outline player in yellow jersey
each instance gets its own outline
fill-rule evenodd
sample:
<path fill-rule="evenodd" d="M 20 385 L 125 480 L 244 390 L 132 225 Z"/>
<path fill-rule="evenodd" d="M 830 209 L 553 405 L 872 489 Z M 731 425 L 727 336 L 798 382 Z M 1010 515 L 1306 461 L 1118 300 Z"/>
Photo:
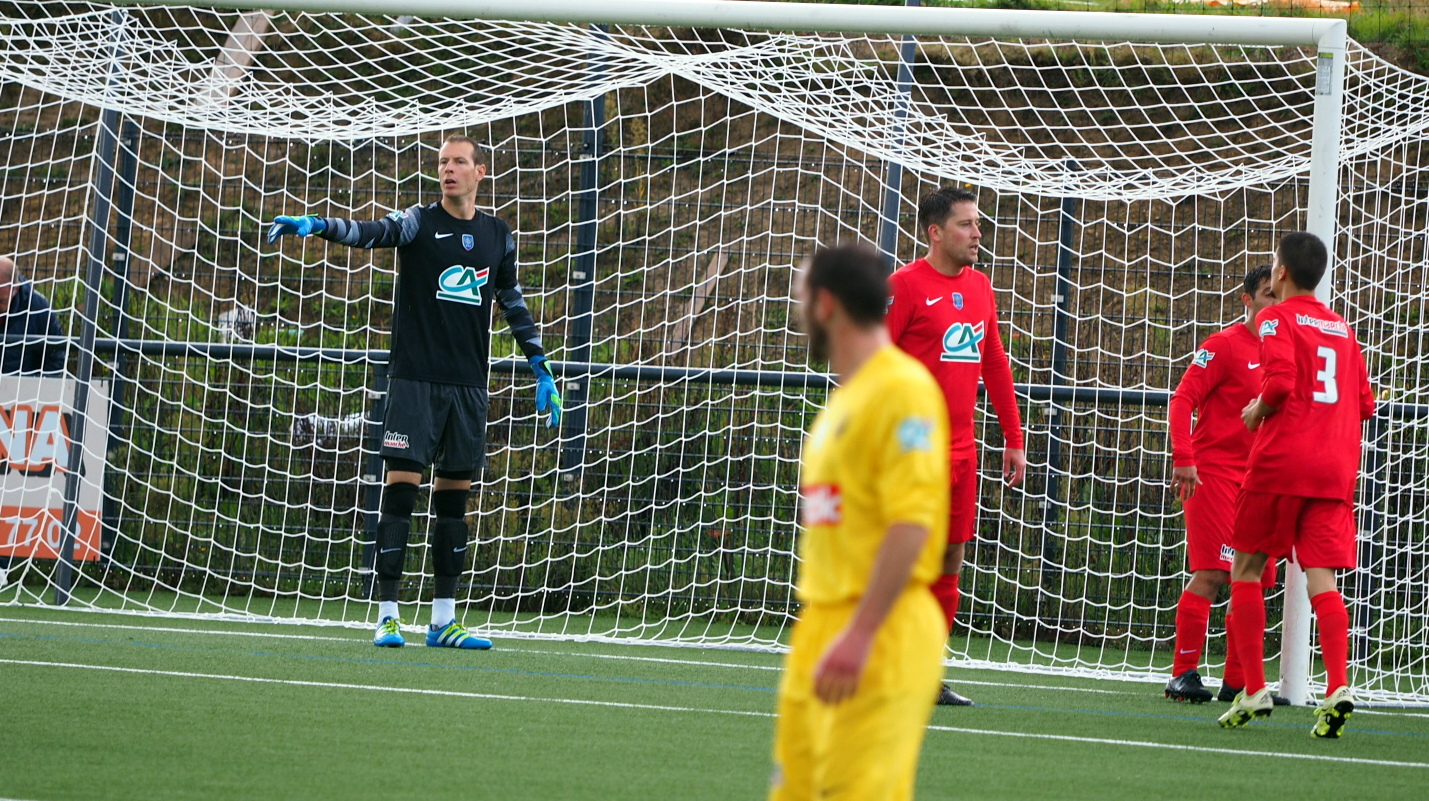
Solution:
<path fill-rule="evenodd" d="M 912 799 L 918 757 L 935 698 L 926 690 L 941 678 L 946 619 L 928 587 L 940 574 L 948 519 L 949 485 L 947 412 L 939 386 L 920 362 L 892 346 L 883 321 L 889 291 L 878 255 L 862 246 L 820 250 L 802 267 L 797 290 L 813 357 L 828 358 L 840 384 L 816 419 L 804 446 L 801 479 L 801 569 L 796 587 L 803 608 L 794 629 L 779 696 L 771 801 Z"/>

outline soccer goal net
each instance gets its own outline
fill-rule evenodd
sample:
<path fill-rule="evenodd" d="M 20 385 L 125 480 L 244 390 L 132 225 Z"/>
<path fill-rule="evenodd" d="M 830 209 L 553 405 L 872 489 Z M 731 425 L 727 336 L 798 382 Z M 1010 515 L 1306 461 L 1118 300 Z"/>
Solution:
<path fill-rule="evenodd" d="M 0 248 L 52 307 L 70 353 L 65 377 L 3 377 L 2 604 L 50 603 L 64 576 L 56 561 L 68 512 L 76 536 L 70 607 L 372 626 L 371 551 L 381 467 L 377 460 L 395 277 L 394 253 L 262 236 L 275 214 L 308 213 L 366 219 L 439 198 L 434 155 L 445 135 L 465 132 L 490 146 L 491 169 L 478 201 L 514 227 L 522 282 L 567 398 L 562 428 L 541 426 L 532 381 L 502 323 L 493 337 L 489 460 L 472 503 L 473 561 L 458 590 L 467 626 L 495 634 L 778 648 L 792 621 L 800 441 L 830 385 L 800 331 L 790 289 L 796 263 L 820 243 L 866 241 L 900 264 L 924 254 L 913 217 L 918 196 L 943 184 L 970 186 L 985 216 L 983 264 L 995 287 L 1028 435 L 1029 478 L 1017 489 L 999 482 L 1001 433 L 983 413 L 980 536 L 968 553 L 963 612 L 948 655 L 952 662 L 1162 680 L 1171 662 L 1175 604 L 1186 578 L 1182 517 L 1168 485 L 1167 399 L 1200 340 L 1240 318 L 1239 287 L 1247 268 L 1268 262 L 1280 234 L 1307 227 L 1315 99 L 1331 71 L 1314 48 L 1210 39 L 1180 44 L 916 35 L 776 32 L 676 25 L 451 20 L 392 15 L 126 7 L 44 0 L 8 5 L 0 22 Z M 1429 700 L 1429 445 L 1423 361 L 1429 161 L 1429 83 L 1351 44 L 1346 55 L 1332 303 L 1358 331 L 1386 408 L 1368 425 L 1360 496 L 1361 568 L 1346 579 L 1353 620 L 1352 681 L 1371 700 Z M 430 598 L 430 567 L 416 535 L 403 601 Z M 1224 654 L 1217 608 L 1208 658 L 1213 677 Z M 86 460 L 77 468 L 63 447 L 79 431 Z M 10 330 L 4 348 L 34 347 Z"/>

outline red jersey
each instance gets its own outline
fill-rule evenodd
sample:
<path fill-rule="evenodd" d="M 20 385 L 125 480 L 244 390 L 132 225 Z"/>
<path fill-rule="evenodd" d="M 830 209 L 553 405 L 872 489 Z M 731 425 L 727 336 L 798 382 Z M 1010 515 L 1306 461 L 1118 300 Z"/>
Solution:
<path fill-rule="evenodd" d="M 1178 467 L 1196 467 L 1199 474 L 1227 478 L 1239 484 L 1243 479 L 1254 436 L 1245 426 L 1241 418 L 1242 409 L 1261 391 L 1260 341 L 1242 321 L 1208 337 L 1194 355 L 1171 400 L 1169 416 L 1174 465 Z M 1192 411 L 1196 413 L 1194 431 L 1192 425 Z"/>
<path fill-rule="evenodd" d="M 980 377 L 983 381 L 998 416 L 1007 448 L 1024 448 L 1023 436 L 1009 362 L 999 332 L 995 299 L 988 276 L 968 266 L 956 278 L 941 274 L 922 258 L 897 270 L 889 279 L 891 296 L 886 321 L 893 343 L 923 363 L 936 379 L 947 403 L 950 427 L 950 453 L 952 460 L 975 458 L 974 413 Z"/>
<path fill-rule="evenodd" d="M 1361 456 L 1362 422 L 1374 414 L 1375 402 L 1358 340 L 1343 319 L 1313 296 L 1295 296 L 1262 311 L 1257 318 L 1263 376 L 1260 399 L 1276 408 L 1256 432 L 1244 485 L 1249 490 L 1295 496 L 1352 500 Z"/>

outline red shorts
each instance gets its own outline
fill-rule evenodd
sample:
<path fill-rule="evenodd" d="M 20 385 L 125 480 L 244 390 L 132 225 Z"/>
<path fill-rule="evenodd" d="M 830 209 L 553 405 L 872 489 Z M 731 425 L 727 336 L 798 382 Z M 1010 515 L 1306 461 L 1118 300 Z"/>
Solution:
<path fill-rule="evenodd" d="M 1183 504 L 1187 537 L 1187 560 L 1190 571 L 1211 570 L 1230 571 L 1234 553 L 1230 545 L 1235 518 L 1236 500 L 1240 486 L 1230 479 L 1211 476 L 1201 476 L 1201 483 Z"/>
<path fill-rule="evenodd" d="M 1353 568 L 1357 565 L 1356 528 L 1352 504 L 1344 500 L 1285 495 L 1242 489 L 1237 500 L 1235 524 L 1231 544 L 1237 551 L 1265 553 L 1274 558 L 1293 556 L 1303 568 Z"/>
<path fill-rule="evenodd" d="M 950 467 L 951 481 L 949 524 L 947 542 L 952 543 L 967 543 L 975 538 L 977 525 L 979 494 L 978 462 L 976 458 L 952 460 Z"/>
<path fill-rule="evenodd" d="M 1183 503 L 1187 536 L 1187 558 L 1189 571 L 1214 570 L 1231 571 L 1235 551 L 1231 544 L 1240 484 L 1232 479 L 1215 476 L 1201 476 L 1201 483 L 1190 498 Z M 1276 562 L 1272 558 L 1267 565 L 1262 582 L 1267 589 L 1275 585 L 1277 574 Z"/>

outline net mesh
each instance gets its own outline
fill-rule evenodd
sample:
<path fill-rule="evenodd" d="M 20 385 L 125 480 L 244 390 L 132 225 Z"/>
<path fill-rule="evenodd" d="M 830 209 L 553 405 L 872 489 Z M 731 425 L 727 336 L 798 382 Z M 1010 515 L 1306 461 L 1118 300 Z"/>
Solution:
<path fill-rule="evenodd" d="M 1020 489 L 1000 486 L 997 422 L 984 418 L 980 535 L 971 549 L 953 661 L 1138 678 L 1165 678 L 1185 564 L 1182 519 L 1170 491 L 1165 399 L 1200 341 L 1239 316 L 1238 286 L 1247 267 L 1268 261 L 1280 233 L 1304 227 L 1315 76 L 1314 51 L 1271 47 L 918 39 L 911 84 L 899 86 L 899 37 L 464 21 L 32 2 L 0 20 L 1 244 L 54 305 L 67 334 L 80 334 L 86 259 L 105 259 L 96 335 L 144 344 L 97 353 L 111 399 L 103 486 L 105 558 L 82 565 L 73 603 L 94 608 L 373 625 L 364 555 L 374 522 L 373 420 L 380 420 L 394 277 L 393 253 L 347 249 L 316 240 L 262 241 L 275 214 L 310 213 L 365 219 L 440 197 L 430 174 L 443 135 L 463 131 L 490 145 L 493 165 L 478 202 L 513 225 L 527 297 L 554 361 L 576 364 L 562 377 L 569 419 L 559 432 L 539 426 L 532 384 L 509 337 L 494 336 L 488 462 L 470 518 L 478 544 L 459 593 L 467 625 L 494 633 L 777 648 L 791 621 L 799 441 L 826 393 L 791 314 L 792 266 L 819 243 L 878 239 L 886 193 L 895 191 L 897 261 L 922 255 L 913 220 L 917 196 L 947 182 L 974 186 L 986 219 L 984 246 L 1028 429 L 1029 479 Z M 1423 331 L 1429 83 L 1352 46 L 1348 67 L 1334 303 L 1365 341 L 1372 380 L 1395 404 L 1369 425 L 1361 493 L 1362 563 L 1345 590 L 1353 612 L 1352 680 L 1368 699 L 1429 700 L 1429 561 Z M 119 135 L 114 209 L 96 253 L 85 221 L 99 191 L 103 124 Z M 4 602 L 40 603 L 52 582 L 53 562 L 16 558 Z M 414 549 L 403 600 L 430 597 L 425 548 Z M 1208 659 L 1215 676 L 1224 646 L 1213 636 Z"/>

